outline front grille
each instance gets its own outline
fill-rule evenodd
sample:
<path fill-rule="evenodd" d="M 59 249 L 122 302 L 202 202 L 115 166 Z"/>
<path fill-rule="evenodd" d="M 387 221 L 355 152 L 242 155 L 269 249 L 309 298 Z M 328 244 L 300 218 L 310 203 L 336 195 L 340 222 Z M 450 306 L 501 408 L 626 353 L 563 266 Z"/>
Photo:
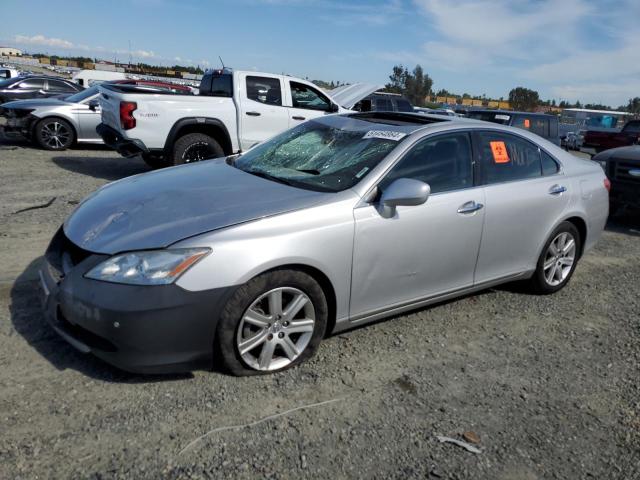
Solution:
<path fill-rule="evenodd" d="M 640 170 L 640 165 L 636 162 L 631 162 L 623 160 L 612 159 L 610 162 L 610 172 L 611 178 L 617 181 L 638 184 L 640 184 L 640 176 L 635 176 L 629 173 L 632 170 Z"/>
<path fill-rule="evenodd" d="M 61 226 L 50 244 L 45 256 L 47 260 L 53 267 L 64 275 L 68 273 L 73 268 L 91 255 L 93 253 L 79 247 L 66 237 Z"/>

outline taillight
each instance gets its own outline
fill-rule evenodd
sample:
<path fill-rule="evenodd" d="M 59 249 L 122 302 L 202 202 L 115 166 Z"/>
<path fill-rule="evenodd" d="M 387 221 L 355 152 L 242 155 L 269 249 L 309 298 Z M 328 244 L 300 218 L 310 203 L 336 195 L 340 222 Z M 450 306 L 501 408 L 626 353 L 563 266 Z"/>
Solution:
<path fill-rule="evenodd" d="M 120 114 L 120 120 L 121 126 L 123 130 L 127 130 L 132 129 L 136 127 L 136 120 L 133 116 L 133 112 L 137 109 L 137 102 L 120 102 L 120 106 L 119 110 Z"/>
<path fill-rule="evenodd" d="M 605 178 L 604 181 L 604 186 L 607 191 L 610 192 L 611 188 L 611 183 L 609 179 L 607 178 Z"/>

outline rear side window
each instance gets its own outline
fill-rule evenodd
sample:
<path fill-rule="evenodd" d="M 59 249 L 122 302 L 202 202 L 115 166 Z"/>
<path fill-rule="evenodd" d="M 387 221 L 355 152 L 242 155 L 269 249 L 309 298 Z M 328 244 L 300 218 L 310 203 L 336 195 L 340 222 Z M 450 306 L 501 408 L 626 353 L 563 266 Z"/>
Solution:
<path fill-rule="evenodd" d="M 542 172 L 544 176 L 556 174 L 559 170 L 559 166 L 557 162 L 550 155 L 543 151 L 541 152 Z"/>
<path fill-rule="evenodd" d="M 211 74 L 209 75 L 205 75 L 202 80 L 200 86 L 200 95 L 219 97 L 233 97 L 232 75 L 226 74 Z"/>
<path fill-rule="evenodd" d="M 48 90 L 60 92 L 74 92 L 77 90 L 74 88 L 70 85 L 64 82 L 55 80 L 49 80 L 48 83 Z"/>
<path fill-rule="evenodd" d="M 432 193 L 444 192 L 466 188 L 473 186 L 473 176 L 471 146 L 469 136 L 466 132 L 444 135 L 423 140 L 413 147 L 392 169 L 380 184 L 382 191 L 395 180 L 401 178 L 408 178 L 420 180 L 430 185 Z"/>
<path fill-rule="evenodd" d="M 628 133 L 639 133 L 640 131 L 640 122 L 630 122 L 624 127 L 624 131 Z"/>
<path fill-rule="evenodd" d="M 376 111 L 393 111 L 393 106 L 391 100 L 387 98 L 377 98 L 375 99 L 376 107 Z"/>
<path fill-rule="evenodd" d="M 402 99 L 398 99 L 394 102 L 396 103 L 397 111 L 402 112 L 413 112 L 413 109 L 411 105 L 408 100 Z"/>
<path fill-rule="evenodd" d="M 246 83 L 247 97 L 251 100 L 265 104 L 278 106 L 282 106 L 282 93 L 280 80 L 276 78 L 253 76 L 246 76 Z"/>
<path fill-rule="evenodd" d="M 541 157 L 539 148 L 532 143 L 522 138 L 499 132 L 483 132 L 478 135 L 480 161 L 482 168 L 484 184 L 488 184 L 535 178 L 542 176 Z"/>
<path fill-rule="evenodd" d="M 549 137 L 549 119 L 541 117 L 516 116 L 513 121 L 512 126 L 526 130 L 546 138 Z"/>

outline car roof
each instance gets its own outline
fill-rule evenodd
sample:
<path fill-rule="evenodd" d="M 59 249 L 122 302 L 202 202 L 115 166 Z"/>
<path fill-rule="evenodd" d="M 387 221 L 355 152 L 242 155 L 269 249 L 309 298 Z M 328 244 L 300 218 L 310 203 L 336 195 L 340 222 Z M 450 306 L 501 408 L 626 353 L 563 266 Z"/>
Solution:
<path fill-rule="evenodd" d="M 519 114 L 517 115 L 538 116 L 554 116 L 546 113 L 536 112 L 514 111 L 509 110 L 491 109 L 474 109 L 472 110 L 468 110 L 466 114 L 481 113 L 490 113 L 508 115 L 512 115 Z"/>

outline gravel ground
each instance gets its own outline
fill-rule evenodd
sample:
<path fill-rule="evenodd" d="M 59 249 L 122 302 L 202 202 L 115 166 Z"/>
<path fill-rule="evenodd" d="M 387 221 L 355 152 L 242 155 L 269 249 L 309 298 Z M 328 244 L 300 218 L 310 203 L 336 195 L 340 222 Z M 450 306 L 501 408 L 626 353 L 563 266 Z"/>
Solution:
<path fill-rule="evenodd" d="M 517 286 L 494 289 L 328 338 L 312 361 L 294 370 L 272 376 L 239 378 L 204 371 L 178 377 L 128 375 L 74 350 L 47 328 L 40 313 L 37 292 L 37 269 L 50 237 L 80 199 L 108 181 L 148 170 L 141 160 L 126 160 L 100 147 L 52 153 L 0 139 L 0 474 L 0 478 L 272 478 L 611 479 L 640 479 L 640 219 L 631 215 L 613 220 L 595 250 L 583 258 L 569 286 L 554 296 L 538 297 L 521 292 Z M 464 431 L 476 432 L 480 454 L 435 439 L 440 435 L 461 439 Z"/>

